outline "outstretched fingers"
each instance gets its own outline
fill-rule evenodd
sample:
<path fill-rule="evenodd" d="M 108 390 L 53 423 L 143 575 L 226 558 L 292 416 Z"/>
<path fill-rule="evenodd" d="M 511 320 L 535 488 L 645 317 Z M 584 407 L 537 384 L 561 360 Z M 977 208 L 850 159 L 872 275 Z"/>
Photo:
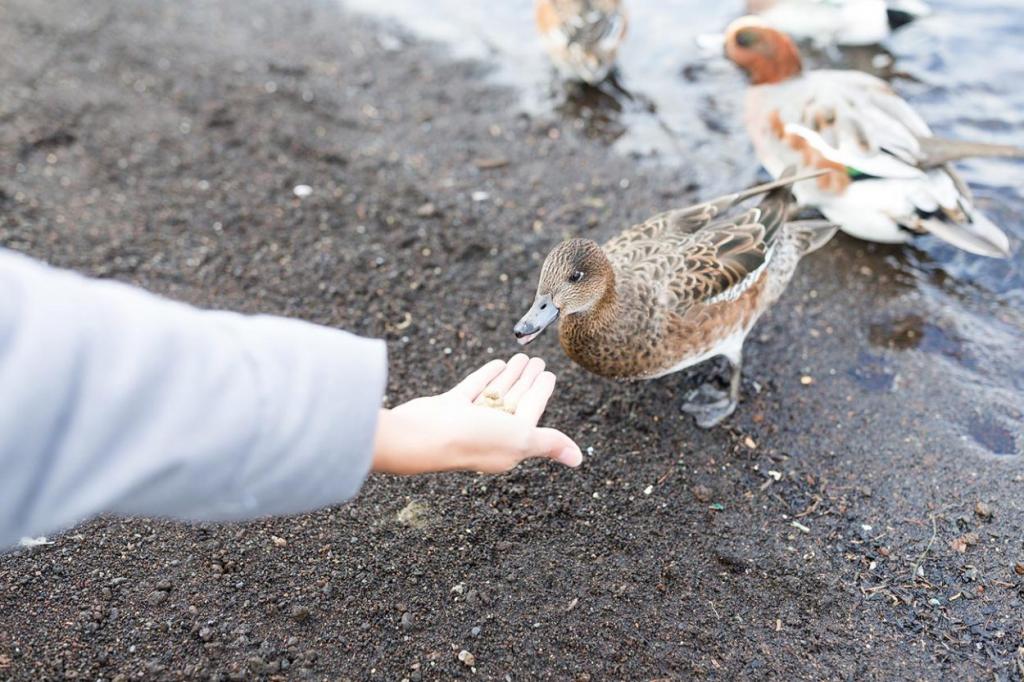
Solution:
<path fill-rule="evenodd" d="M 556 379 L 554 374 L 544 370 L 534 380 L 527 390 L 518 398 L 514 415 L 528 421 L 531 425 L 536 425 L 539 421 L 555 388 Z"/>
<path fill-rule="evenodd" d="M 492 393 L 497 397 L 504 397 L 520 377 L 529 364 L 529 358 L 525 354 L 519 353 L 509 359 L 502 372 L 492 379 L 486 387 L 485 392 Z"/>
<path fill-rule="evenodd" d="M 473 402 L 506 368 L 506 361 L 498 359 L 489 362 L 473 372 L 453 388 L 451 392 L 458 393 Z"/>
<path fill-rule="evenodd" d="M 532 387 L 537 379 L 545 369 L 545 363 L 540 357 L 534 357 L 529 360 L 521 375 L 504 396 L 503 401 L 504 407 L 513 413 L 516 413 L 518 404 L 521 399 Z"/>

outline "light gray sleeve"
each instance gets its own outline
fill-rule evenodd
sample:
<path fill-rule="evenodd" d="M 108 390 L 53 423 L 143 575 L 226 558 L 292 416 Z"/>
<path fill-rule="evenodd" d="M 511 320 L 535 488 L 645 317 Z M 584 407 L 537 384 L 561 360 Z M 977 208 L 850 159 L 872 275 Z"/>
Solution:
<path fill-rule="evenodd" d="M 23 536 L 51 532 L 103 512 L 203 520 L 227 520 L 304 511 L 345 500 L 357 492 L 369 470 L 375 430 L 386 379 L 385 343 L 295 320 L 198 310 L 119 283 L 87 279 L 0 249 L 0 547 L 10 546 Z"/>

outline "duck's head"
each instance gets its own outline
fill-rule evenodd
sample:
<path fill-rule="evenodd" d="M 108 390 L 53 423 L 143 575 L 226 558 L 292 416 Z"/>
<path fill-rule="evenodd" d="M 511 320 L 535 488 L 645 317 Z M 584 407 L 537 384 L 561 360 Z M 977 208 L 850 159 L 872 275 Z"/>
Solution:
<path fill-rule="evenodd" d="M 796 44 L 788 35 L 770 27 L 760 19 L 748 16 L 735 20 L 727 29 L 725 35 L 725 55 L 747 73 L 754 85 L 777 83 L 787 80 L 800 74 L 802 70 L 801 58 Z"/>
<path fill-rule="evenodd" d="M 606 255 L 596 242 L 586 239 L 571 239 L 561 243 L 550 252 L 543 265 L 535 298 L 532 307 L 514 327 L 515 336 L 520 344 L 526 345 L 561 316 L 581 314 L 591 311 L 598 305 L 615 279 L 612 267 Z"/>

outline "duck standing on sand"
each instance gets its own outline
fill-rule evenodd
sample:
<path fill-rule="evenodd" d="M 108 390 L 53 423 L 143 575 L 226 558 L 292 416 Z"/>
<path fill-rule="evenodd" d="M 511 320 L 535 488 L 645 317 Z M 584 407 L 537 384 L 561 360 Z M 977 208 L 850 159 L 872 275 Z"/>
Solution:
<path fill-rule="evenodd" d="M 554 63 L 562 73 L 592 85 L 597 85 L 606 78 L 614 65 L 617 52 L 625 36 L 627 25 L 627 16 L 620 0 L 536 0 L 535 19 L 539 32 Z"/>
<path fill-rule="evenodd" d="M 921 0 L 747 0 L 748 14 L 757 15 L 768 24 L 800 41 L 808 41 L 820 46 L 832 45 L 851 46 L 871 45 L 881 43 L 895 30 L 917 19 L 932 14 L 929 6 Z"/>
<path fill-rule="evenodd" d="M 1024 148 L 937 139 L 922 118 L 882 80 L 858 71 L 826 70 L 804 71 L 797 48 L 789 37 L 751 16 L 735 21 L 726 31 L 725 54 L 748 73 L 752 84 L 745 98 L 745 123 L 761 163 L 775 178 L 792 165 L 802 172 L 818 169 L 831 171 L 814 181 L 795 184 L 793 191 L 800 204 L 816 208 L 846 232 L 861 239 L 889 243 L 903 243 L 920 234 L 932 234 L 967 252 L 992 257 L 1007 257 L 1010 253 L 1008 237 L 975 207 L 969 188 L 950 166 L 951 161 L 972 156 L 1023 157 Z"/>
<path fill-rule="evenodd" d="M 785 224 L 792 201 L 789 185 L 807 175 L 791 177 L 690 207 L 660 214 L 619 234 L 602 247 L 588 239 L 571 239 L 556 246 L 545 259 L 533 306 L 513 329 L 520 343 L 525 345 L 558 319 L 562 349 L 577 363 L 597 375 L 622 380 L 652 379 L 678 371 L 723 354 L 733 367 L 727 393 L 707 383 L 689 395 L 683 409 L 694 415 L 701 427 L 712 428 L 735 411 L 739 395 L 743 341 L 759 317 L 785 290 L 801 257 L 828 242 L 836 228 L 821 221 Z M 729 217 L 721 215 L 742 200 L 767 192 L 760 205 Z"/>

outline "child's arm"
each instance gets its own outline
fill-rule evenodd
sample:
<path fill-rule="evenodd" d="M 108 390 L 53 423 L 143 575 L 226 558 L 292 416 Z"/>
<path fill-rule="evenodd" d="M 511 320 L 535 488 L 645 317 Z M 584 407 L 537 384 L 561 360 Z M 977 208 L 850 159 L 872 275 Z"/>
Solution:
<path fill-rule="evenodd" d="M 529 456 L 549 456 L 570 464 L 578 463 L 579 451 L 565 435 L 535 426 L 553 388 L 553 377 L 522 357 L 487 365 L 450 392 L 381 411 L 386 375 L 385 344 L 292 319 L 198 310 L 116 282 L 87 279 L 0 249 L 0 549 L 22 536 L 54 531 L 103 512 L 210 520 L 224 520 L 300 512 L 342 501 L 356 494 L 373 463 L 378 470 L 405 473 L 456 469 L 503 470 Z M 471 404 L 488 385 L 520 404 L 515 416 Z"/>
<path fill-rule="evenodd" d="M 386 378 L 386 345 L 296 320 L 197 310 L 119 283 L 84 278 L 0 249 L 0 548 L 23 536 L 57 530 L 101 512 L 216 520 L 298 512 L 341 501 L 355 494 L 370 468 L 375 431 Z"/>

